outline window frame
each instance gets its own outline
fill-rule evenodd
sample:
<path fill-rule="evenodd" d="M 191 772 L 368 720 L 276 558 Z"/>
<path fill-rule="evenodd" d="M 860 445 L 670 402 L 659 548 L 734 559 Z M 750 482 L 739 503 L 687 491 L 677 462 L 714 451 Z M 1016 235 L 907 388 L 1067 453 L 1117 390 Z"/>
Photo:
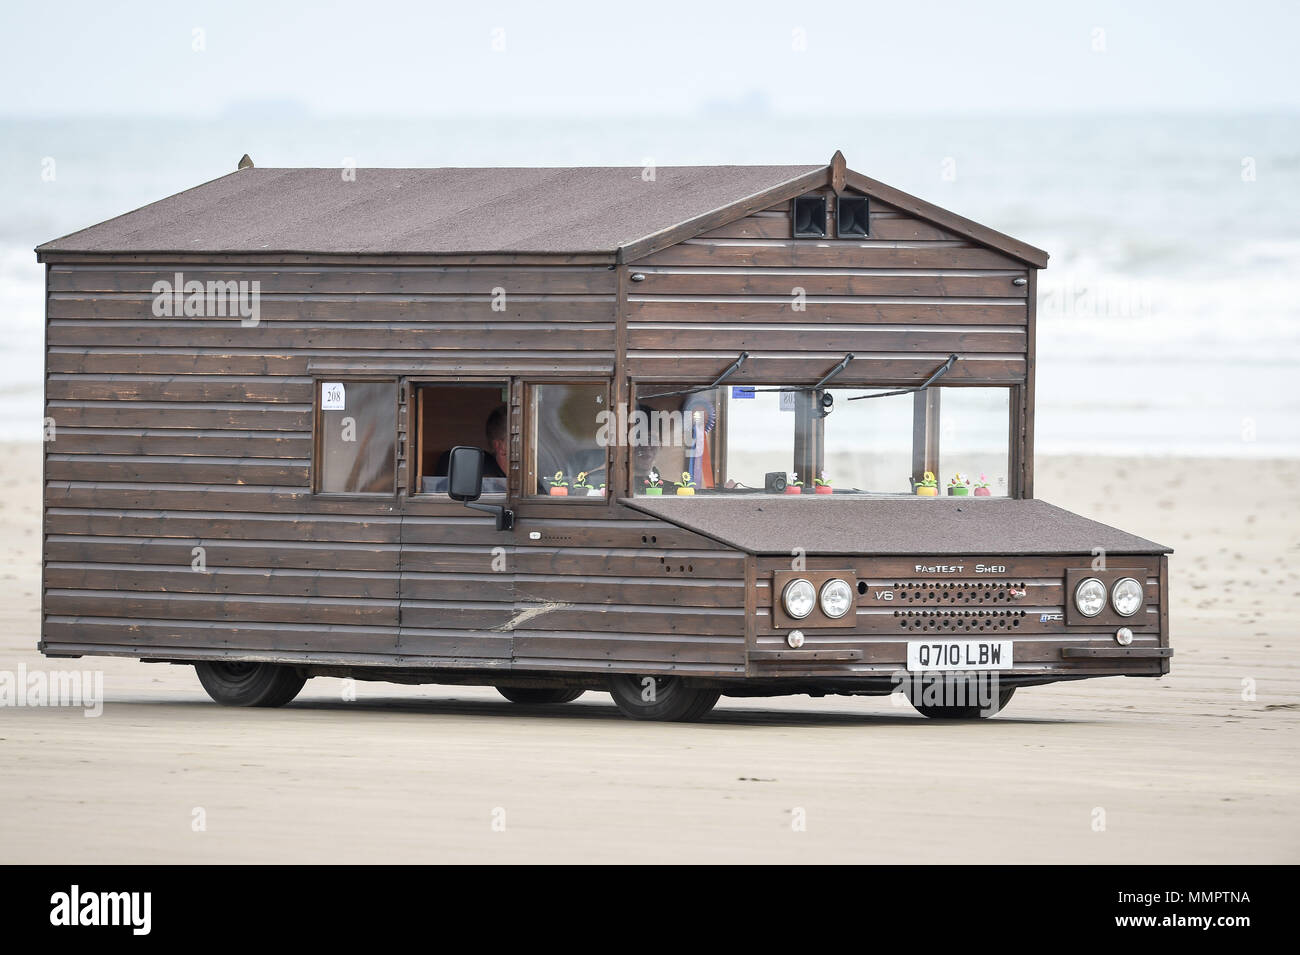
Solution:
<path fill-rule="evenodd" d="M 520 448 L 522 457 L 520 463 L 521 485 L 519 489 L 519 501 L 531 503 L 543 503 L 550 506 L 570 504 L 580 506 L 608 506 L 624 491 L 614 485 L 616 458 L 613 453 L 618 441 L 605 445 L 606 494 L 602 497 L 555 497 L 530 491 L 537 486 L 538 479 L 535 452 L 536 412 L 535 389 L 540 386 L 559 385 L 601 385 L 605 387 L 606 409 L 612 411 L 614 384 L 612 378 L 598 377 L 566 377 L 562 378 L 521 378 L 523 415 Z"/>
<path fill-rule="evenodd" d="M 505 390 L 507 397 L 504 403 L 507 409 L 507 446 L 511 447 L 510 422 L 511 396 L 516 379 L 506 376 L 460 376 L 450 377 L 428 376 L 408 376 L 404 379 L 408 393 L 408 409 L 406 497 L 414 501 L 434 503 L 454 503 L 446 493 L 425 492 L 418 489 L 421 476 L 421 420 L 422 410 L 417 394 L 425 386 L 453 387 L 457 385 L 472 387 L 499 385 Z M 482 497 L 492 503 L 501 503 L 513 500 L 508 467 L 505 493 L 484 493 Z"/>
<path fill-rule="evenodd" d="M 400 376 L 335 374 L 324 376 L 316 373 L 313 377 L 312 419 L 311 423 L 312 445 L 312 457 L 309 469 L 309 483 L 312 496 L 336 499 L 355 499 L 373 501 L 396 498 L 398 494 L 401 462 L 400 451 L 400 426 L 402 399 L 401 389 L 402 385 Z M 320 489 L 322 455 L 322 439 L 321 416 L 324 412 L 321 406 L 322 401 L 321 386 L 325 381 L 336 381 L 344 383 L 391 383 L 393 387 L 393 486 L 390 492 L 333 491 Z"/>
<path fill-rule="evenodd" d="M 1007 490 L 1004 497 L 1008 499 L 1025 499 L 1024 475 L 1026 455 L 1021 452 L 1032 446 L 1022 447 L 1020 436 L 1027 427 L 1028 416 L 1023 411 L 1024 384 L 1001 381 L 964 381 L 947 383 L 937 382 L 930 388 L 952 390 L 974 388 L 1004 389 L 1008 396 L 1008 423 Z M 628 379 L 629 410 L 639 407 L 639 395 L 643 390 L 652 392 L 667 389 L 686 389 L 709 385 L 712 381 L 683 377 L 670 380 Z M 838 382 L 826 390 L 890 391 L 901 386 L 895 384 L 842 384 Z M 624 493 L 634 498 L 639 493 L 632 472 L 632 455 L 628 454 L 626 474 L 620 475 L 626 486 Z M 763 388 L 779 386 L 761 381 L 731 382 L 723 383 L 719 388 L 729 388 L 735 385 Z M 724 455 L 726 444 L 725 428 L 719 438 Z M 914 431 L 913 446 L 914 455 L 916 435 Z M 941 442 L 938 453 L 942 453 Z"/>

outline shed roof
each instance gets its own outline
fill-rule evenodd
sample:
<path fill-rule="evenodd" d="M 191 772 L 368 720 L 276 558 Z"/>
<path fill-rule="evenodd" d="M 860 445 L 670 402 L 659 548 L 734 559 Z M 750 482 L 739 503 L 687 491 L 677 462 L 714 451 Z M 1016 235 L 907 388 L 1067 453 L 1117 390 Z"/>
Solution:
<path fill-rule="evenodd" d="M 655 168 L 652 178 L 640 167 L 358 169 L 347 179 L 341 169 L 246 168 L 36 247 L 37 253 L 150 255 L 161 254 L 441 255 L 602 255 L 631 259 L 822 185 L 855 189 L 1036 266 L 1046 265 L 1045 252 L 846 169 L 839 152 L 826 165 L 672 166 Z"/>
<path fill-rule="evenodd" d="M 37 251 L 316 253 L 336 254 L 607 253 L 706 213 L 738 203 L 825 167 L 813 166 L 700 166 L 657 168 L 648 182 L 641 167 L 357 169 L 354 181 L 344 179 L 340 169 L 244 169 L 37 247 Z"/>
<path fill-rule="evenodd" d="M 1112 555 L 1170 553 L 1167 547 L 1083 517 L 1043 501 L 996 498 L 867 498 L 850 495 L 816 496 L 742 495 L 735 496 L 639 497 L 621 502 L 651 515 L 751 553 L 789 555 L 795 546 L 810 554 L 853 555 L 928 555 L 932 556 L 1090 554 L 1099 546 Z"/>

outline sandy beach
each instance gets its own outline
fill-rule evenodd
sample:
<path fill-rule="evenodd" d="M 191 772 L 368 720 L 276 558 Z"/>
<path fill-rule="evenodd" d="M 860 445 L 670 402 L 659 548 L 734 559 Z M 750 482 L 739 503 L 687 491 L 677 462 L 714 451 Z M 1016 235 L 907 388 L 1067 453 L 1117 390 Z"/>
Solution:
<path fill-rule="evenodd" d="M 356 702 L 343 701 L 340 680 L 313 680 L 293 704 L 281 710 L 233 710 L 210 703 L 190 668 L 104 658 L 50 662 L 37 655 L 40 581 L 40 448 L 5 444 L 0 447 L 0 670 L 47 668 L 102 670 L 107 704 L 98 719 L 71 708 L 0 708 L 0 862 L 795 862 L 1296 863 L 1300 857 L 1300 648 L 1294 616 L 1300 591 L 1300 464 L 1294 461 L 1039 458 L 1038 497 L 1172 546 L 1173 671 L 1163 680 L 1105 679 L 1022 690 L 1002 716 L 975 725 L 929 722 L 890 699 L 725 700 L 701 725 L 637 724 L 619 717 L 607 695 L 592 693 L 563 708 L 530 710 L 507 703 L 492 690 L 359 684 Z"/>

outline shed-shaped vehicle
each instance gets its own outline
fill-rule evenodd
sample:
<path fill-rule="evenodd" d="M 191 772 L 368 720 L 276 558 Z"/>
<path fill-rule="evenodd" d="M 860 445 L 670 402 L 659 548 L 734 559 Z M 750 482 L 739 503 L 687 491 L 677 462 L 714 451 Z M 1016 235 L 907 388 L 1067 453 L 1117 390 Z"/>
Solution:
<path fill-rule="evenodd" d="M 282 705 L 316 674 L 398 682 L 493 685 L 514 702 L 559 703 L 598 688 L 634 718 L 696 719 L 724 695 L 906 693 L 927 716 L 970 716 L 994 713 L 1017 686 L 1106 675 L 1159 676 L 1169 670 L 1167 548 L 1033 499 L 1034 293 L 1046 253 L 850 170 L 838 152 L 828 165 L 642 168 L 241 169 L 234 173 L 37 248 L 48 271 L 43 652 L 54 657 L 104 654 L 195 665 L 206 690 L 223 704 Z"/>

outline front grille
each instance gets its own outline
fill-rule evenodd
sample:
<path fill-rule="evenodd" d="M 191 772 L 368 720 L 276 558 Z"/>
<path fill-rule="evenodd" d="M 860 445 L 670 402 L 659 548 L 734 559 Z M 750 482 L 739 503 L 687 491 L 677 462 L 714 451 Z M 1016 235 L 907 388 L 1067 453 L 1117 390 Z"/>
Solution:
<path fill-rule="evenodd" d="M 961 581 L 937 581 L 910 581 L 894 582 L 893 587 L 896 600 L 914 604 L 947 605 L 961 604 L 966 605 L 995 605 L 1021 599 L 1025 596 L 1025 582 Z"/>
<path fill-rule="evenodd" d="M 903 631 L 940 632 L 981 632 L 1017 629 L 1027 612 L 1021 610 L 991 610 L 972 609 L 968 610 L 928 610 L 920 611 L 894 610 L 893 615 Z"/>

